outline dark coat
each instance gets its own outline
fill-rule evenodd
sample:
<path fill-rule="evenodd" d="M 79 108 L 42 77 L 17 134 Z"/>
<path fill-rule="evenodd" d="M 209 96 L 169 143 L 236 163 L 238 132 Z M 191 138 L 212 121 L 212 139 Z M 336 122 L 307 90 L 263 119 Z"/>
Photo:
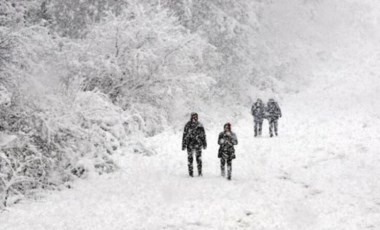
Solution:
<path fill-rule="evenodd" d="M 253 116 L 255 121 L 262 121 L 264 119 L 265 115 L 265 107 L 263 103 L 259 103 L 257 102 L 253 104 L 251 109 L 251 113 Z"/>
<path fill-rule="evenodd" d="M 266 111 L 266 118 L 271 119 L 279 119 L 282 115 L 281 110 L 279 106 L 276 102 L 270 102 L 267 104 Z"/>
<path fill-rule="evenodd" d="M 218 143 L 220 146 L 219 150 L 218 155 L 219 158 L 223 157 L 225 159 L 234 159 L 235 157 L 235 152 L 234 145 L 237 145 L 238 143 L 237 137 L 234 132 L 229 132 L 232 134 L 228 135 L 226 132 L 222 132 L 219 134 Z"/>
<path fill-rule="evenodd" d="M 207 146 L 205 130 L 203 126 L 200 122 L 194 122 L 190 121 L 185 125 L 184 129 L 182 143 L 182 149 L 193 149 L 206 148 Z"/>

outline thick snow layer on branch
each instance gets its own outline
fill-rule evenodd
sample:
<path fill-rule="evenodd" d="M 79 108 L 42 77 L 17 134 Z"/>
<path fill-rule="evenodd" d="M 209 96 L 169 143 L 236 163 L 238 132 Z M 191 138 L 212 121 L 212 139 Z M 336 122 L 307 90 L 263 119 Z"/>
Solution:
<path fill-rule="evenodd" d="M 6 146 L 7 145 L 13 141 L 18 137 L 14 135 L 9 135 L 2 132 L 0 132 L 0 147 Z"/>

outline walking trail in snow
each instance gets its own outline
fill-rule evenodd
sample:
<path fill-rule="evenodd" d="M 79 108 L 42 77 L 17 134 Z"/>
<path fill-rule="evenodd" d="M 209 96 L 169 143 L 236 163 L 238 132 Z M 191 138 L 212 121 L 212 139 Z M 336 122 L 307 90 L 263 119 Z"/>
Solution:
<path fill-rule="evenodd" d="M 283 230 L 330 229 L 380 229 L 380 186 L 377 181 L 380 174 L 378 149 L 380 141 L 380 135 L 377 129 L 380 118 L 377 114 L 367 113 L 358 107 L 328 111 L 330 104 L 326 102 L 320 105 L 311 98 L 303 97 L 303 103 L 297 103 L 299 96 L 295 95 L 282 104 L 283 116 L 279 123 L 279 138 L 268 138 L 268 123 L 264 123 L 263 138 L 253 138 L 253 123 L 247 107 L 247 113 L 237 124 L 233 124 L 233 131 L 237 134 L 239 141 L 236 151 L 237 159 L 233 161 L 232 181 L 228 181 L 220 176 L 219 161 L 217 157 L 217 137 L 222 127 L 209 127 L 205 124 L 209 148 L 203 152 L 203 166 L 204 176 L 191 178 L 187 174 L 187 153 L 180 150 L 182 133 L 173 133 L 167 132 L 147 140 L 148 144 L 155 148 L 158 154 L 150 157 L 127 153 L 118 158 L 121 169 L 115 173 L 93 177 L 75 182 L 72 189 L 52 193 L 37 201 L 25 201 L 8 209 L 0 215 L 0 229 L 15 229 L 19 230 L 32 229 L 40 230 L 47 229 L 177 229 L 279 229 Z"/>

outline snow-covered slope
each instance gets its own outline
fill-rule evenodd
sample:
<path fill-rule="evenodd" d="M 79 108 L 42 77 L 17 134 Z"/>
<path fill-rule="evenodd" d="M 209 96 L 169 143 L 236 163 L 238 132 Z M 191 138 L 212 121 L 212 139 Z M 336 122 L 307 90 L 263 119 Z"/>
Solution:
<path fill-rule="evenodd" d="M 354 94 L 349 95 L 358 99 L 357 103 L 346 103 L 347 97 L 341 97 L 335 92 L 350 92 L 357 84 L 344 83 L 335 89 L 316 87 L 304 94 L 290 96 L 282 102 L 283 117 L 280 121 L 280 137 L 269 139 L 267 133 L 261 138 L 253 139 L 252 121 L 247 108 L 247 113 L 233 128 L 237 134 L 240 142 L 237 149 L 237 158 L 233 163 L 233 181 L 228 181 L 220 176 L 217 154 L 217 135 L 221 128 L 207 126 L 209 147 L 203 154 L 204 166 L 204 177 L 188 178 L 186 153 L 180 151 L 181 133 L 167 133 L 145 140 L 159 154 L 149 157 L 126 153 L 119 158 L 121 170 L 114 174 L 97 177 L 75 183 L 73 189 L 51 194 L 37 202 L 26 201 L 9 209 L 1 214 L 0 229 L 261 229 L 319 229 L 380 229 L 380 185 L 376 179 L 380 174 L 378 149 L 380 141 L 378 109 L 367 112 L 368 105 L 364 103 L 371 94 L 358 96 Z M 375 86 L 365 85 L 363 89 L 374 93 Z M 267 132 L 267 123 L 263 128 Z"/>
<path fill-rule="evenodd" d="M 287 55 L 295 60 L 293 64 L 300 67 L 292 70 L 299 74 L 307 73 L 314 77 L 307 88 L 296 94 L 279 96 L 284 117 L 280 119 L 280 137 L 270 139 L 267 134 L 267 123 L 264 124 L 264 137 L 253 139 L 252 119 L 249 114 L 249 108 L 241 108 L 242 115 L 232 126 L 239 139 L 237 158 L 233 163 L 233 181 L 228 181 L 221 177 L 217 155 L 217 133 L 221 131 L 223 122 L 229 118 L 215 117 L 216 123 L 205 122 L 209 147 L 203 154 L 204 176 L 192 178 L 187 177 L 187 157 L 185 152 L 180 151 L 182 133 L 169 131 L 143 141 L 158 153 L 148 157 L 126 151 L 114 159 L 120 164 L 120 170 L 113 174 L 91 177 L 87 180 L 80 180 L 73 184 L 73 188 L 50 194 L 38 201 L 25 201 L 6 210 L 0 214 L 0 229 L 103 229 L 228 229 L 335 230 L 380 229 L 380 166 L 379 148 L 380 144 L 380 105 L 377 101 L 380 95 L 378 34 L 375 29 L 379 22 L 376 1 L 345 1 L 341 6 L 339 1 L 303 1 L 305 5 L 299 6 L 299 1 L 293 0 L 292 4 L 278 3 L 263 14 L 263 23 L 268 23 L 262 39 L 273 43 L 278 56 Z M 313 23 L 303 20 L 308 17 Z"/>

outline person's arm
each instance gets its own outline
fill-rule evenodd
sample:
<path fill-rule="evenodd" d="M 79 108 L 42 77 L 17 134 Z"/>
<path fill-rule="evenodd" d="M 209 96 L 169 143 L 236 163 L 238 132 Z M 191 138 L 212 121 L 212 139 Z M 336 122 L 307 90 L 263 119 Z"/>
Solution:
<path fill-rule="evenodd" d="M 252 105 L 251 110 L 251 115 L 254 116 L 255 105 Z"/>
<path fill-rule="evenodd" d="M 202 140 L 203 148 L 206 149 L 207 147 L 206 133 L 204 128 L 203 125 L 201 126 Z"/>
<path fill-rule="evenodd" d="M 232 134 L 234 133 L 230 132 L 228 132 L 224 134 L 224 137 L 225 141 L 227 144 L 232 146 L 233 145 L 232 140 Z"/>
<path fill-rule="evenodd" d="M 225 141 L 223 137 L 223 133 L 220 133 L 218 139 L 218 144 L 220 145 L 224 144 Z"/>
<path fill-rule="evenodd" d="M 237 145 L 238 144 L 238 140 L 236 135 L 234 132 L 231 136 L 231 141 L 233 145 Z"/>
<path fill-rule="evenodd" d="M 187 146 L 188 138 L 187 139 L 189 126 L 187 123 L 184 128 L 183 136 L 182 141 L 182 150 L 185 150 Z"/>

